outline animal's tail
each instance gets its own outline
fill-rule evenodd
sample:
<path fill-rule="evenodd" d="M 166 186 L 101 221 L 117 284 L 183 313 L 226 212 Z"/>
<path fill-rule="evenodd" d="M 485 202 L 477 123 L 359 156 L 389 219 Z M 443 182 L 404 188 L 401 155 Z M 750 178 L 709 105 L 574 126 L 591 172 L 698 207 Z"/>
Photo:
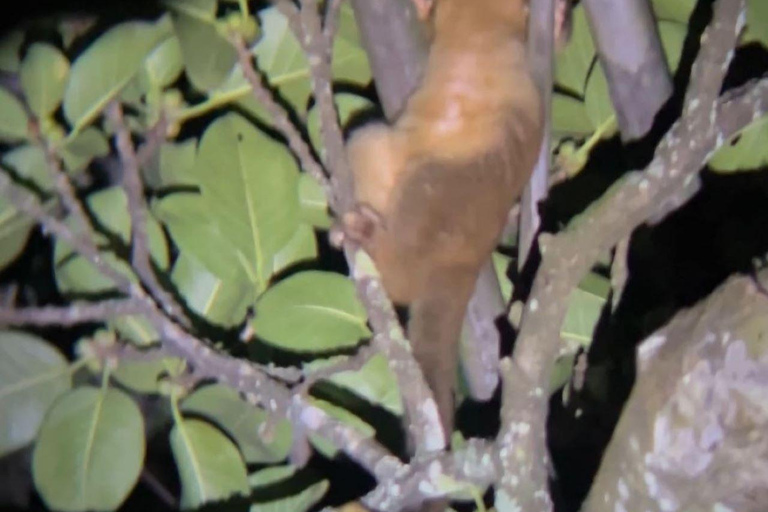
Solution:
<path fill-rule="evenodd" d="M 444 431 L 449 441 L 453 426 L 454 412 L 454 392 L 458 361 L 458 347 L 462 325 L 468 302 L 474 289 L 477 272 L 473 269 L 455 268 L 436 269 L 428 281 L 428 288 L 423 296 L 417 299 L 411 306 L 408 333 L 416 358 L 435 397 Z"/>

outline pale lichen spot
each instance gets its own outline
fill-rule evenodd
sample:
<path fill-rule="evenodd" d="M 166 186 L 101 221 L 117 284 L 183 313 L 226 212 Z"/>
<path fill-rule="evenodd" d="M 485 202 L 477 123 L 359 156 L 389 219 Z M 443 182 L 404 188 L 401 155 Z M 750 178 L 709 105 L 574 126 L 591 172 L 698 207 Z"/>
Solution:
<path fill-rule="evenodd" d="M 321 409 L 311 405 L 307 405 L 301 410 L 300 417 L 301 422 L 311 430 L 315 430 L 319 428 L 322 423 L 323 418 L 324 414 Z"/>
<path fill-rule="evenodd" d="M 623 478 L 619 478 L 617 484 L 617 488 L 619 495 L 622 500 L 627 500 L 629 496 L 629 490 L 628 486 L 626 482 Z"/>
<path fill-rule="evenodd" d="M 538 310 L 538 306 L 539 306 L 537 299 L 533 299 L 530 304 L 529 307 L 530 311 L 534 312 Z"/>
<path fill-rule="evenodd" d="M 660 509 L 664 512 L 674 512 L 678 509 L 678 505 L 672 499 L 666 498 L 662 498 L 658 501 Z"/>

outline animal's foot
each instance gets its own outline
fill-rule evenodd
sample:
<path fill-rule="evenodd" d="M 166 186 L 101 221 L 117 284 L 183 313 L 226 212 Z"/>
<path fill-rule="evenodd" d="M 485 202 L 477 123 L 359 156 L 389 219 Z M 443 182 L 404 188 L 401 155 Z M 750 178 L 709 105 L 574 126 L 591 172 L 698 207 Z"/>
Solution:
<path fill-rule="evenodd" d="M 366 203 L 357 203 L 353 208 L 342 216 L 341 221 L 336 223 L 331 229 L 329 235 L 329 239 L 332 246 L 339 248 L 347 241 L 364 246 L 372 239 L 377 229 L 383 226 L 383 220 L 379 212 Z"/>

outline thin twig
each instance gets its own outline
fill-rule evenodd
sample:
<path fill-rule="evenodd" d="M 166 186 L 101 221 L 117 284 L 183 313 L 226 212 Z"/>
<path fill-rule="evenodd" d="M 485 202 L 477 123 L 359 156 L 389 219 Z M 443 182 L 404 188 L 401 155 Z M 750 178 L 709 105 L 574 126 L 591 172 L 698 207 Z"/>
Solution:
<path fill-rule="evenodd" d="M 82 233 L 76 235 L 68 226 L 45 211 L 36 196 L 24 188 L 13 183 L 6 172 L 0 172 L 0 195 L 8 199 L 15 208 L 34 219 L 43 226 L 44 230 L 55 235 L 58 240 L 65 242 L 97 268 L 100 273 L 114 282 L 117 288 L 124 293 L 134 296 L 142 296 L 140 288 L 135 286 L 129 279 L 106 263 L 93 243 L 93 239 Z"/>
<path fill-rule="evenodd" d="M 308 58 L 312 87 L 319 114 L 320 130 L 324 147 L 324 163 L 327 169 L 332 169 L 335 195 L 328 200 L 341 211 L 346 211 L 351 205 L 351 181 L 344 146 L 344 142 L 332 88 L 333 79 L 331 65 L 332 41 L 327 38 L 323 31 L 317 0 L 303 0 L 298 14 L 302 29 L 292 26 L 298 37 L 304 51 Z"/>
<path fill-rule="evenodd" d="M 326 8 L 323 26 L 323 34 L 327 45 L 328 57 L 330 60 L 333 50 L 333 43 L 338 29 L 341 6 L 342 6 L 343 0 L 328 0 L 326 3 Z"/>
<path fill-rule="evenodd" d="M 84 323 L 105 321 L 120 316 L 140 314 L 146 309 L 140 302 L 133 299 L 115 299 L 96 302 L 75 302 L 63 307 L 54 306 L 38 307 L 10 308 L 4 307 L 0 309 L 0 325 L 71 326 Z"/>
<path fill-rule="evenodd" d="M 273 97 L 271 92 L 263 83 L 263 78 L 254 65 L 252 57 L 242 37 L 238 35 L 233 35 L 231 40 L 237 51 L 240 65 L 244 76 L 249 83 L 254 97 L 265 109 L 270 115 L 276 128 L 285 138 L 290 148 L 298 160 L 303 169 L 311 175 L 321 186 L 329 199 L 333 197 L 330 183 L 323 168 L 314 157 L 310 148 L 297 128 L 291 121 L 286 111 Z"/>
<path fill-rule="evenodd" d="M 106 115 L 115 128 L 116 138 L 116 145 L 123 169 L 122 186 L 127 198 L 128 211 L 131 222 L 131 243 L 132 249 L 131 262 L 136 272 L 143 283 L 167 313 L 173 318 L 185 325 L 190 325 L 182 309 L 172 295 L 162 287 L 156 276 L 152 267 L 147 230 L 149 216 L 145 199 L 138 158 L 127 126 L 124 120 L 122 108 L 118 101 L 113 101 L 106 110 Z"/>

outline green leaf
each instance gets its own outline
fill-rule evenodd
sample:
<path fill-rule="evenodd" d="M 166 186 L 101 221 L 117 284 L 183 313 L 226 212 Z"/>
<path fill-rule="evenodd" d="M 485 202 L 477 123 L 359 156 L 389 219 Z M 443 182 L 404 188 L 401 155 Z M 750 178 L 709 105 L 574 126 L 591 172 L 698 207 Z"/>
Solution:
<path fill-rule="evenodd" d="M 296 474 L 297 470 L 296 466 L 289 464 L 282 466 L 274 466 L 266 468 L 249 475 L 249 485 L 255 489 L 271 486 L 284 480 L 287 480 L 291 477 Z"/>
<path fill-rule="evenodd" d="M 75 254 L 72 248 L 62 240 L 57 240 L 54 248 L 55 276 L 61 293 L 103 293 L 114 289 L 114 283 L 99 272 L 89 261 Z M 116 186 L 93 193 L 87 199 L 87 205 L 97 221 L 110 235 L 119 239 L 127 246 L 130 238 L 130 219 L 127 209 L 127 200 L 122 188 Z M 167 244 L 162 229 L 154 218 L 148 215 L 147 232 L 150 253 L 155 264 L 161 269 L 167 269 L 169 261 Z M 130 264 L 117 256 L 112 252 L 103 251 L 101 255 L 104 262 L 112 266 L 127 277 L 135 279 Z M 97 234 L 95 242 L 100 247 L 109 247 L 109 241 L 103 234 Z"/>
<path fill-rule="evenodd" d="M 144 394 L 158 393 L 159 384 L 159 380 L 163 375 L 170 374 L 175 374 L 175 370 L 184 364 L 181 359 L 167 357 L 143 361 L 139 360 L 121 360 L 118 367 L 111 375 L 114 379 L 122 385 L 133 391 Z"/>
<path fill-rule="evenodd" d="M 11 73 L 17 73 L 20 68 L 20 50 L 25 38 L 25 33 L 21 30 L 14 30 L 6 33 L 0 40 L 0 71 Z"/>
<path fill-rule="evenodd" d="M 585 103 L 584 102 L 564 94 L 554 93 L 552 97 L 552 127 L 553 131 L 560 135 L 585 136 L 593 132 L 594 128 L 589 121 Z"/>
<path fill-rule="evenodd" d="M 143 421 L 140 410 L 128 396 L 116 389 L 98 389 L 91 387 L 81 387 L 61 397 L 45 417 L 33 455 L 33 476 L 37 490 L 49 508 L 63 511 L 100 510 L 114 510 L 122 504 L 138 480 L 144 459 L 145 445 Z"/>
<path fill-rule="evenodd" d="M 572 32 L 569 44 L 556 56 L 555 77 L 556 84 L 580 96 L 584 95 L 585 88 L 588 74 L 595 58 L 595 48 L 590 33 L 583 6 L 580 4 L 572 9 Z"/>
<path fill-rule="evenodd" d="M 41 190 L 47 192 L 51 192 L 54 188 L 53 179 L 48 168 L 44 151 L 39 145 L 25 144 L 16 147 L 3 155 L 2 160 L 3 164 L 14 171 L 23 179 L 29 181 Z"/>
<path fill-rule="evenodd" d="M 63 103 L 64 115 L 72 127 L 77 130 L 90 123 L 131 79 L 140 68 L 144 60 L 164 35 L 163 25 L 144 22 L 127 22 L 112 28 L 90 45 L 86 51 L 77 58 L 73 64 Z"/>
<path fill-rule="evenodd" d="M 311 91 L 309 64 L 304 53 L 289 27 L 287 20 L 274 6 L 258 12 L 263 32 L 262 37 L 253 49 L 259 68 L 269 79 L 270 84 L 276 87 L 281 97 L 287 101 L 300 116 L 306 112 Z M 237 102 L 242 108 L 270 124 L 272 119 L 250 93 Z M 222 92 L 240 88 L 246 83 L 239 68 Z"/>
<path fill-rule="evenodd" d="M 2 116 L 0 116 L 0 141 L 7 142 L 15 142 L 26 139 L 28 135 L 28 119 L 22 103 L 5 88 L 0 87 L 0 112 L 2 112 Z"/>
<path fill-rule="evenodd" d="M 669 68 L 672 73 L 676 72 L 682 53 L 683 46 L 687 33 L 687 25 L 679 23 L 667 21 L 659 21 L 658 26 L 659 34 L 667 63 Z"/>
<path fill-rule="evenodd" d="M 610 281 L 606 278 L 592 272 L 586 276 L 577 289 L 572 292 L 570 299 L 568 311 L 561 330 L 561 336 L 566 339 L 587 346 L 591 343 L 594 329 L 610 291 Z"/>
<path fill-rule="evenodd" d="M 20 79 L 26 100 L 33 113 L 39 118 L 47 118 L 57 109 L 62 100 L 70 69 L 69 61 L 56 47 L 43 43 L 35 43 L 28 49 L 20 70 Z"/>
<path fill-rule="evenodd" d="M 350 82 L 363 87 L 371 81 L 371 71 L 366 52 L 361 45 L 359 33 L 352 8 L 349 3 L 344 3 L 339 12 L 339 23 L 333 45 L 332 74 L 334 80 Z"/>
<path fill-rule="evenodd" d="M 743 38 L 744 43 L 755 41 L 760 43 L 764 46 L 768 46 L 768 4 L 763 0 L 747 0 L 747 8 L 746 29 Z"/>
<path fill-rule="evenodd" d="M 173 24 L 179 43 L 187 76 L 194 87 L 201 91 L 213 90 L 224 82 L 232 70 L 237 60 L 237 53 L 232 44 L 220 34 L 215 25 L 215 20 L 210 20 L 200 17 L 195 17 L 179 12 L 173 15 Z"/>
<path fill-rule="evenodd" d="M 144 169 L 145 182 L 154 189 L 187 185 L 196 185 L 195 177 L 193 171 L 197 149 L 197 139 L 192 139 L 177 143 L 164 143 L 152 157 Z"/>
<path fill-rule="evenodd" d="M 115 318 L 109 321 L 109 326 L 118 332 L 123 339 L 128 340 L 139 346 L 147 346 L 156 343 L 160 341 L 160 336 L 147 318 L 137 315 L 132 315 Z"/>
<path fill-rule="evenodd" d="M 196 508 L 208 502 L 226 499 L 235 494 L 245 495 L 249 490 L 245 465 L 236 447 L 227 437 L 214 427 L 202 421 L 193 419 L 185 419 L 175 425 L 170 434 L 171 447 L 179 472 L 182 490 L 181 495 L 181 507 L 185 509 Z"/>
<path fill-rule="evenodd" d="M 347 410 L 325 401 L 312 398 L 310 402 L 333 418 L 356 429 L 365 438 L 372 438 L 375 434 L 375 429 L 365 422 L 360 418 Z M 324 438 L 316 434 L 309 434 L 309 439 L 318 451 L 326 457 L 330 459 L 334 458 L 340 449 Z"/>
<path fill-rule="evenodd" d="M 327 198 L 325 192 L 315 179 L 306 173 L 302 173 L 299 179 L 298 186 L 299 202 L 301 209 L 301 220 L 319 229 L 329 229 L 333 224 L 333 219 L 329 212 Z"/>
<path fill-rule="evenodd" d="M 16 211 L 13 207 L 8 204 L 4 198 L 0 198 L 0 270 L 2 270 L 15 260 L 22 252 L 26 244 L 35 222 L 25 215 Z"/>
<path fill-rule="evenodd" d="M 570 353 L 558 357 L 554 363 L 550 379 L 549 388 L 550 394 L 564 386 L 571 380 L 573 373 L 573 369 L 576 353 Z"/>
<path fill-rule="evenodd" d="M 218 226 L 210 216 L 206 202 L 199 193 L 175 193 L 153 202 L 153 211 L 169 230 L 173 240 L 180 250 L 199 261 L 214 275 L 225 281 L 253 281 L 249 276 L 245 261 L 231 243 L 225 237 Z"/>
<path fill-rule="evenodd" d="M 237 114 L 228 114 L 214 122 L 206 131 L 201 141 L 195 171 L 210 217 L 218 226 L 220 232 L 237 251 L 247 265 L 250 278 L 259 290 L 264 288 L 271 275 L 273 258 L 292 238 L 299 224 L 299 212 L 297 188 L 298 172 L 295 161 L 285 146 L 274 141 Z"/>
<path fill-rule="evenodd" d="M 238 445 L 246 462 L 250 464 L 267 464 L 279 462 L 287 457 L 291 448 L 291 426 L 289 421 L 281 420 L 274 425 L 271 434 L 271 440 L 260 434 L 268 420 L 268 413 L 262 409 L 251 405 L 241 399 L 238 393 L 231 388 L 221 385 L 209 385 L 198 390 L 184 400 L 182 407 L 183 412 L 202 416 L 218 426 L 232 438 Z"/>
<path fill-rule="evenodd" d="M 381 406 L 396 415 L 403 415 L 403 406 L 396 378 L 389 368 L 386 358 L 380 354 L 376 354 L 358 371 L 346 371 L 333 375 L 329 380 L 335 384 L 348 390 L 364 398 L 370 402 Z"/>
<path fill-rule="evenodd" d="M 729 172 L 749 170 L 761 170 L 768 162 L 768 145 L 766 141 L 768 137 L 768 117 L 764 117 L 750 124 L 719 149 L 710 160 L 708 164 L 711 169 L 718 172 Z"/>
<path fill-rule="evenodd" d="M 697 3 L 697 0 L 652 0 L 652 5 L 655 16 L 657 20 L 662 20 L 671 21 L 687 25 L 690 17 Z"/>
<path fill-rule="evenodd" d="M 192 256 L 182 252 L 176 260 L 171 275 L 171 279 L 186 305 L 195 312 L 210 322 L 225 327 L 234 327 L 240 324 L 246 316 L 247 309 L 253 302 L 254 296 L 252 284 L 247 281 L 239 280 L 223 280 L 208 271 L 206 267 Z"/>
<path fill-rule="evenodd" d="M 72 172 L 80 171 L 86 168 L 94 158 L 99 158 L 108 155 L 110 150 L 109 144 L 102 131 L 95 127 L 87 127 L 70 140 L 61 148 L 60 153 L 65 165 L 66 169 Z"/>
<path fill-rule="evenodd" d="M 69 389 L 71 385 L 70 371 L 66 360 L 56 348 L 39 337 L 19 331 L 0 331 L 0 457 L 24 446 L 35 438 L 46 411 L 58 396 Z"/>
<path fill-rule="evenodd" d="M 602 68 L 599 64 L 596 64 L 589 76 L 585 93 L 585 104 L 589 120 L 594 129 L 598 129 L 607 119 L 615 114 L 611 100 L 607 81 Z"/>
<path fill-rule="evenodd" d="M 322 480 L 303 489 L 298 494 L 266 502 L 261 502 L 255 503 L 250 507 L 250 512 L 307 512 L 323 498 L 329 489 L 329 484 L 328 480 Z"/>
<path fill-rule="evenodd" d="M 162 88 L 169 86 L 179 77 L 184 68 L 184 63 L 179 41 L 177 37 L 170 37 L 158 45 L 158 47 L 146 58 L 145 67 L 149 81 L 157 87 Z"/>
<path fill-rule="evenodd" d="M 511 262 L 511 258 L 504 254 L 495 251 L 492 255 L 492 260 L 497 278 L 499 282 L 502 295 L 505 304 L 510 303 L 513 289 L 512 284 L 506 275 L 507 270 Z"/>
<path fill-rule="evenodd" d="M 165 4 L 166 4 L 168 8 L 175 12 L 184 14 L 191 17 L 197 18 L 203 20 L 214 21 L 217 7 L 217 0 L 166 0 Z"/>
<path fill-rule="evenodd" d="M 344 276 L 333 273 L 314 271 L 306 271 L 294 275 L 278 283 L 266 291 L 257 304 L 253 326 L 258 336 L 283 349 L 298 352 L 319 352 L 355 346 L 370 333 L 366 325 L 366 313 L 356 296 L 353 283 Z"/>
<path fill-rule="evenodd" d="M 272 273 L 275 274 L 297 263 L 316 259 L 318 254 L 317 243 L 313 229 L 308 224 L 300 224 L 292 237 L 285 246 L 276 253 L 273 259 Z"/>

